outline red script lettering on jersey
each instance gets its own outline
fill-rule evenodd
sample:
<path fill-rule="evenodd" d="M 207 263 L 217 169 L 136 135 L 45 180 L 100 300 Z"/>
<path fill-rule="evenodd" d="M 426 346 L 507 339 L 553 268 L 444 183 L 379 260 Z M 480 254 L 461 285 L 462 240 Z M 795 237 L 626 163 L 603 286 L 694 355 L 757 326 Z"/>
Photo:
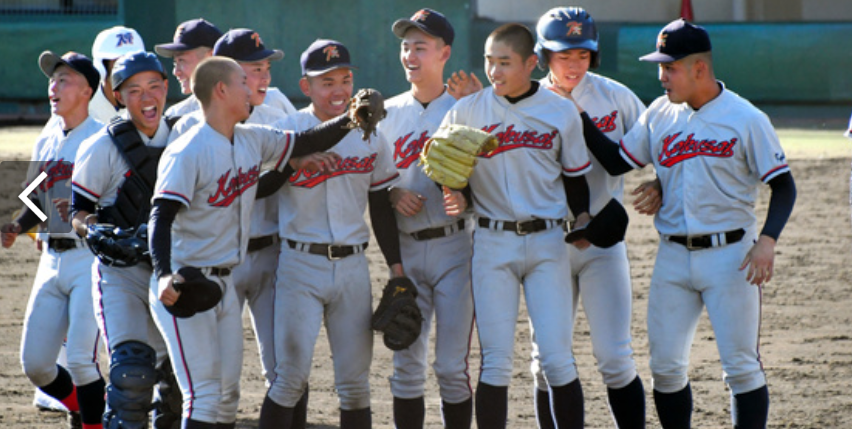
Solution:
<path fill-rule="evenodd" d="M 331 178 L 347 174 L 370 174 L 375 168 L 375 161 L 378 154 L 374 153 L 367 157 L 361 158 L 356 156 L 348 157 L 340 160 L 332 173 L 328 174 L 323 174 L 319 172 L 308 172 L 302 169 L 297 172 L 289 179 L 289 183 L 293 186 L 308 188 L 313 188 Z"/>
<path fill-rule="evenodd" d="M 608 115 L 600 117 L 591 118 L 601 132 L 605 133 L 613 131 L 616 129 L 616 120 L 618 115 L 618 111 L 614 110 Z"/>
<path fill-rule="evenodd" d="M 661 152 L 658 158 L 661 166 L 667 167 L 671 167 L 683 161 L 699 156 L 704 156 L 728 158 L 733 156 L 733 150 L 738 140 L 736 137 L 726 141 L 708 140 L 699 140 L 694 138 L 694 134 L 690 134 L 683 140 L 676 141 L 682 133 L 678 132 L 663 139 L 663 144 Z"/>
<path fill-rule="evenodd" d="M 42 192 L 46 192 L 54 186 L 58 182 L 71 179 L 73 170 L 73 162 L 65 162 L 64 158 L 54 161 L 48 161 L 42 166 L 41 170 L 47 174 L 47 179 L 40 184 L 39 188 Z"/>
<path fill-rule="evenodd" d="M 394 152 L 393 156 L 397 168 L 404 169 L 408 168 L 419 159 L 419 156 L 426 142 L 429 138 L 427 131 L 423 131 L 419 137 L 409 142 L 409 140 L 414 133 L 414 131 L 397 139 L 394 145 Z"/>
<path fill-rule="evenodd" d="M 553 148 L 553 140 L 559 132 L 557 130 L 541 133 L 532 130 L 520 131 L 516 131 L 513 125 L 508 125 L 505 130 L 495 134 L 499 143 L 498 148 L 486 155 L 480 155 L 481 157 L 488 158 L 492 157 L 499 153 L 521 148 L 543 149 L 545 150 Z M 491 133 L 501 124 L 488 125 L 481 129 L 486 132 Z"/>
<path fill-rule="evenodd" d="M 258 183 L 260 171 L 260 165 L 255 165 L 246 172 L 239 168 L 237 174 L 232 177 L 230 169 L 218 179 L 218 188 L 215 194 L 209 197 L 207 201 L 210 205 L 218 207 L 227 207 L 231 205 L 236 198 Z"/>

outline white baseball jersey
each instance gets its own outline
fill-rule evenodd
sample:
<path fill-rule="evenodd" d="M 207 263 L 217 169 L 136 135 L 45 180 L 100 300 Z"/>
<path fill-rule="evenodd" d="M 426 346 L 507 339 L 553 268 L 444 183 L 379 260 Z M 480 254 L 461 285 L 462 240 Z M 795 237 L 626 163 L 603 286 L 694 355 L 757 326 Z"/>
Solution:
<path fill-rule="evenodd" d="M 524 221 L 534 218 L 561 219 L 567 217 L 568 209 L 561 175 L 580 176 L 592 169 L 587 149 L 583 145 L 582 124 L 579 114 L 573 103 L 543 88 L 515 104 L 510 103 L 503 97 L 495 95 L 491 87 L 457 101 L 442 123 L 458 123 L 480 129 L 495 135 L 499 142 L 499 147 L 488 155 L 479 157 L 478 163 L 469 181 L 473 194 L 475 215 L 497 220 Z"/>
<path fill-rule="evenodd" d="M 370 231 L 364 219 L 368 192 L 390 187 L 398 181 L 399 175 L 392 161 L 389 147 L 381 135 L 372 137 L 369 142 L 363 141 L 359 131 L 349 132 L 332 150 L 343 158 L 331 174 L 311 173 L 301 170 L 292 175 L 280 192 L 279 221 L 279 233 L 281 237 L 303 242 L 316 243 L 329 243 L 343 245 L 358 245 L 369 241 Z M 320 120 L 307 108 L 285 118 L 282 127 L 286 129 L 305 130 L 320 124 Z"/>
<path fill-rule="evenodd" d="M 400 232 L 410 233 L 425 229 L 449 225 L 459 218 L 446 215 L 443 205 L 443 196 L 441 188 L 425 175 L 418 164 L 420 154 L 425 143 L 438 128 L 446 113 L 457 102 L 447 91 L 424 108 L 413 96 L 411 92 L 405 92 L 386 101 L 385 105 L 388 115 L 378 126 L 379 132 L 390 145 L 394 162 L 400 175 L 400 181 L 395 186 L 413 191 L 425 197 L 427 202 L 438 202 L 431 204 L 425 204 L 420 212 L 413 216 L 396 216 Z"/>
<path fill-rule="evenodd" d="M 268 87 L 266 95 L 263 104 L 282 111 L 286 116 L 297 112 L 297 110 L 290 100 L 286 96 L 285 94 L 276 87 Z"/>
<path fill-rule="evenodd" d="M 212 267 L 233 267 L 244 259 L 249 237 L 249 222 L 257 188 L 257 184 L 262 164 L 272 162 L 275 169 L 283 169 L 292 151 L 294 134 L 264 126 L 250 125 L 236 125 L 232 142 L 205 123 L 187 131 L 166 148 L 160 161 L 153 199 L 163 198 L 176 201 L 193 209 L 179 213 L 173 226 L 172 245 L 172 258 L 178 266 Z"/>
<path fill-rule="evenodd" d="M 600 130 L 609 138 L 614 141 L 620 140 L 630 129 L 645 109 L 644 103 L 628 88 L 622 84 L 606 77 L 588 71 L 582 80 L 572 91 L 572 96 L 587 113 Z M 613 177 L 607 173 L 594 156 L 590 156 L 593 168 L 586 176 L 590 192 L 590 214 L 595 215 L 613 198 L 623 203 L 623 185 L 624 181 L 622 176 Z M 549 76 L 541 80 L 543 86 L 552 86 Z"/>
<path fill-rule="evenodd" d="M 168 108 L 165 112 L 165 116 L 172 117 L 179 116 L 183 116 L 191 113 L 197 111 L 201 111 L 201 105 L 197 98 L 192 94 L 185 99 L 175 104 Z"/>
<path fill-rule="evenodd" d="M 118 108 L 112 104 L 103 92 L 103 86 L 99 85 L 98 89 L 89 103 L 89 116 L 104 124 L 109 124 L 112 119 L 119 116 L 123 116 L 126 112 L 126 108 Z"/>
<path fill-rule="evenodd" d="M 844 136 L 850 138 L 852 138 L 852 117 L 850 117 L 849 125 L 847 126 L 847 130 L 844 132 Z"/>
<path fill-rule="evenodd" d="M 120 189 L 130 169 L 124 158 L 116 147 L 105 126 L 99 132 L 84 142 L 81 146 L 76 159 L 77 168 L 75 168 L 72 179 L 72 189 L 102 207 L 112 206 L 116 200 Z M 168 140 L 168 126 L 162 118 L 160 124 L 154 136 L 150 138 L 137 130 L 146 145 L 152 147 L 164 147 Z"/>
<path fill-rule="evenodd" d="M 71 183 L 77 152 L 85 140 L 103 128 L 103 124 L 90 116 L 66 135 L 63 130 L 64 122 L 61 117 L 56 116 L 56 120 L 50 122 L 39 136 L 34 146 L 31 159 L 36 162 L 31 163 L 26 183 L 31 183 L 42 171 L 48 175 L 34 191 L 38 197 L 39 202 L 43 212 L 47 215 L 47 223 L 39 225 L 39 231 L 50 233 L 53 238 L 80 238 L 71 231 L 68 222 L 63 222 L 52 200 L 59 198 L 71 200 Z"/>
<path fill-rule="evenodd" d="M 636 169 L 652 163 L 661 181 L 666 201 L 654 219 L 656 227 L 662 235 L 694 235 L 709 234 L 751 227 L 757 223 L 754 210 L 758 182 L 767 182 L 778 175 L 789 171 L 784 152 L 768 117 L 743 98 L 722 86 L 721 94 L 696 111 L 686 103 L 672 104 L 665 95 L 655 100 L 621 142 L 622 157 Z"/>

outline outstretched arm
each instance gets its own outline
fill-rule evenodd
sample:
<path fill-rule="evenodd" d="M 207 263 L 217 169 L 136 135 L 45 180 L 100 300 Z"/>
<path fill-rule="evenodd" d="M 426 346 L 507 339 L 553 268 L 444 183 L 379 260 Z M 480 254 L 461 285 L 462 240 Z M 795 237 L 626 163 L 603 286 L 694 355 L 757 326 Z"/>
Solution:
<path fill-rule="evenodd" d="M 633 169 L 633 167 L 624 160 L 620 153 L 619 145 L 611 140 L 604 134 L 597 127 L 586 112 L 582 112 L 581 116 L 583 123 L 583 132 L 587 146 L 592 153 L 610 175 L 621 175 Z"/>

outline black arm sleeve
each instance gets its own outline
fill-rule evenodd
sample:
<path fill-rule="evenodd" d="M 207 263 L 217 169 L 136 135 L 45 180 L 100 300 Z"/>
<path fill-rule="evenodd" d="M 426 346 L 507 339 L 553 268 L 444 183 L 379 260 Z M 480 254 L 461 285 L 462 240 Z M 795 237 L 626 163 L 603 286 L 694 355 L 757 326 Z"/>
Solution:
<path fill-rule="evenodd" d="M 622 158 L 619 149 L 619 145 L 612 141 L 598 129 L 596 124 L 591 119 L 587 113 L 583 112 L 581 116 L 583 123 L 583 132 L 587 147 L 606 170 L 611 175 L 615 176 L 623 174 L 634 168 Z"/>
<path fill-rule="evenodd" d="M 584 212 L 589 212 L 590 206 L 590 192 L 585 175 L 574 177 L 563 175 L 562 176 L 563 183 L 569 208 L 575 217 Z"/>
<path fill-rule="evenodd" d="M 18 217 L 14 221 L 20 225 L 22 232 L 28 231 L 34 227 L 42 222 L 40 218 L 33 212 L 29 208 L 29 207 L 24 206 Z M 43 210 L 37 198 L 30 198 L 30 200 L 39 210 Z"/>
<path fill-rule="evenodd" d="M 156 199 L 151 210 L 150 219 L 148 230 L 150 255 L 151 257 L 155 275 L 158 279 L 166 275 L 172 274 L 171 261 L 171 233 L 172 225 L 178 212 L 181 207 L 181 203 L 172 200 L 162 199 Z"/>
<path fill-rule="evenodd" d="M 789 218 L 794 206 L 797 194 L 795 184 L 791 173 L 787 172 L 777 176 L 768 182 L 772 190 L 766 220 L 760 235 L 766 235 L 776 240 L 778 239 Z"/>
<path fill-rule="evenodd" d="M 96 207 L 95 203 L 76 191 L 72 192 L 71 204 L 70 217 L 73 219 L 78 212 L 84 211 L 88 213 L 92 214 L 96 213 Z"/>
<path fill-rule="evenodd" d="M 347 127 L 350 122 L 349 118 L 345 113 L 335 118 L 329 120 L 310 129 L 296 133 L 294 145 L 292 152 L 291 157 L 298 157 L 310 154 L 310 153 L 326 151 L 335 145 L 352 130 Z"/>
<path fill-rule="evenodd" d="M 397 222 L 390 201 L 388 188 L 369 192 L 369 207 L 370 217 L 374 234 L 388 266 L 401 262 L 401 258 Z"/>
<path fill-rule="evenodd" d="M 273 170 L 268 170 L 261 173 L 259 178 L 257 191 L 255 199 L 260 199 L 265 198 L 273 194 L 285 184 L 286 182 L 295 171 L 288 163 L 283 171 Z"/>

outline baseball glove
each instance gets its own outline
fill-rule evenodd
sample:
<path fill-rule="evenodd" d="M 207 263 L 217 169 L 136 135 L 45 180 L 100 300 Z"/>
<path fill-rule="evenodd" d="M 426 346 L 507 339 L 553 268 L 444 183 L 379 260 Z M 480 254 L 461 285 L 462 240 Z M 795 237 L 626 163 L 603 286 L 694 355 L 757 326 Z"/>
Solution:
<path fill-rule="evenodd" d="M 133 266 L 149 257 L 147 230 L 147 224 L 143 224 L 136 228 L 121 229 L 110 224 L 91 224 L 87 228 L 86 242 L 89 248 L 98 258 L 104 264 L 108 266 L 125 267 Z"/>
<path fill-rule="evenodd" d="M 426 142 L 420 156 L 419 164 L 426 175 L 436 182 L 454 189 L 461 189 L 465 188 L 476 164 L 478 155 L 490 152 L 497 148 L 499 144 L 495 136 L 475 128 L 456 124 L 451 124 L 442 127 Z"/>
<path fill-rule="evenodd" d="M 176 291 L 180 292 L 180 296 L 172 306 L 165 306 L 168 311 L 177 318 L 187 318 L 192 316 L 199 312 L 204 312 L 216 306 L 222 298 L 222 291 L 219 284 L 207 278 L 198 268 L 192 267 L 183 267 L 176 272 L 184 279 L 182 283 L 174 282 L 173 286 Z"/>
<path fill-rule="evenodd" d="M 391 278 L 384 288 L 380 302 L 372 317 L 372 329 L 383 332 L 383 342 L 390 349 L 396 351 L 405 349 L 415 342 L 421 333 L 422 317 L 420 310 L 416 303 L 417 293 L 416 287 L 410 279 L 406 277 Z"/>
<path fill-rule="evenodd" d="M 360 128 L 363 132 L 363 140 L 368 141 L 370 134 L 376 134 L 376 129 L 378 122 L 385 118 L 387 112 L 384 108 L 384 99 L 381 93 L 374 89 L 361 89 L 350 99 L 350 106 L 348 114 L 350 119 L 349 128 Z"/>

